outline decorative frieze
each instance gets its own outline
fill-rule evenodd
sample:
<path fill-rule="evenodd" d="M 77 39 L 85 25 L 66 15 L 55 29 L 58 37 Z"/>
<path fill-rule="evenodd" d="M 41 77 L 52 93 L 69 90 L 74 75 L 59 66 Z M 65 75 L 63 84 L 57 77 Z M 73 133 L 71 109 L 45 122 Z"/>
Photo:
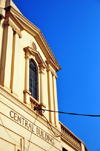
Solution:
<path fill-rule="evenodd" d="M 60 122 L 61 128 L 61 139 L 66 142 L 70 144 L 68 145 L 70 145 L 76 149 L 76 151 L 80 151 L 81 149 L 81 140 L 79 139 L 70 131 Z"/>

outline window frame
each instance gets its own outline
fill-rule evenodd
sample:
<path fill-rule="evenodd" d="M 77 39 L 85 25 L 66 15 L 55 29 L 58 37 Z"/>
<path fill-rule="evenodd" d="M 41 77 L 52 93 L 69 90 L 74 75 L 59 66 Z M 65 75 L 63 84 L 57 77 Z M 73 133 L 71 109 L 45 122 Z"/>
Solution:
<path fill-rule="evenodd" d="M 41 73 L 42 73 L 45 68 L 46 70 L 46 64 L 43 59 L 40 53 L 36 50 L 35 50 L 29 46 L 25 47 L 24 46 L 25 58 L 25 87 L 23 91 L 24 93 L 24 102 L 33 108 L 33 105 L 40 105 L 41 103 L 41 106 L 45 106 L 42 102 L 41 98 L 40 100 L 41 96 L 40 89 L 42 82 L 40 79 Z M 38 82 L 37 91 L 37 100 L 33 97 L 32 97 L 30 92 L 29 89 L 29 62 L 30 58 L 31 60 L 32 58 L 35 63 L 37 68 L 37 84 Z"/>
<path fill-rule="evenodd" d="M 29 64 L 29 90 L 31 94 L 31 98 L 32 97 L 37 101 L 39 102 L 38 97 L 38 86 L 39 88 L 38 83 L 38 69 L 35 61 L 31 58 L 30 57 Z M 36 80 L 34 84 L 32 84 L 32 88 L 34 92 L 35 90 L 34 89 L 36 88 L 36 94 L 34 95 L 36 95 L 35 97 L 32 93 L 32 91 L 30 91 L 30 78 L 31 80 L 30 74 L 30 70 L 32 74 L 33 73 L 34 74 L 35 73 L 36 78 L 35 76 Z M 30 61 L 32 61 L 35 66 L 36 70 L 36 74 L 32 69 L 31 71 L 32 68 L 30 66 Z M 35 80 L 32 78 L 34 80 L 32 82 Z"/>

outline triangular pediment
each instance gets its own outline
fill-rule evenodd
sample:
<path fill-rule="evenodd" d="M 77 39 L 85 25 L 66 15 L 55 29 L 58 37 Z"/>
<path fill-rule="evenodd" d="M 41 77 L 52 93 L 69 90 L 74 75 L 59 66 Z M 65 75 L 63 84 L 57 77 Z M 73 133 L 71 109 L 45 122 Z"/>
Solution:
<path fill-rule="evenodd" d="M 6 9 L 6 13 L 7 11 L 9 15 L 10 13 L 10 17 L 15 19 L 12 20 L 16 23 L 17 26 L 17 23 L 19 27 L 20 25 L 20 31 L 23 30 L 24 30 L 33 36 L 37 42 L 42 51 L 46 58 L 47 62 L 51 63 L 51 64 L 55 70 L 55 71 L 59 71 L 61 68 L 56 59 L 48 44 L 39 28 L 38 28 L 28 20 L 16 9 L 10 6 L 11 7 L 7 7 Z"/>

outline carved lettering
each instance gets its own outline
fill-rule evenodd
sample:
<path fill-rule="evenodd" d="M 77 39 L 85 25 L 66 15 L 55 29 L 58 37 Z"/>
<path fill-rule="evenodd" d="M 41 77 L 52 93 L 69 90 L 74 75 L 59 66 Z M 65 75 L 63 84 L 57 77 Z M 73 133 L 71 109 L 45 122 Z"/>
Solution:
<path fill-rule="evenodd" d="M 37 127 L 36 128 L 36 135 L 37 135 L 45 140 L 53 145 L 54 145 L 54 139 L 51 137 L 46 133 Z"/>
<path fill-rule="evenodd" d="M 10 117 L 13 118 L 13 111 L 10 111 Z"/>
<path fill-rule="evenodd" d="M 34 132 L 34 126 L 36 126 L 32 124 L 32 123 L 25 119 L 21 116 L 19 115 L 15 112 L 11 110 L 9 114 L 12 119 L 26 128 L 32 132 Z M 50 144 L 54 145 L 54 139 L 50 136 L 44 131 L 37 127 L 36 128 L 36 132 L 35 130 L 36 135 L 43 139 L 49 143 L 52 143 Z"/>
<path fill-rule="evenodd" d="M 18 122 L 22 123 L 21 122 L 21 118 L 22 119 L 18 114 L 17 121 Z"/>

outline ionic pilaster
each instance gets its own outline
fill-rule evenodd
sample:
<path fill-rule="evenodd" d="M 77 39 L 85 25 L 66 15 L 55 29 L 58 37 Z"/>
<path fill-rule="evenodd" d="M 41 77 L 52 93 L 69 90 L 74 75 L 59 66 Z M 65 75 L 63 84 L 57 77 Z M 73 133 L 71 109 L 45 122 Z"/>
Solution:
<path fill-rule="evenodd" d="M 47 69 L 48 74 L 49 88 L 48 87 L 49 91 L 49 96 L 51 92 L 52 97 L 51 95 L 50 97 L 49 102 L 49 109 L 52 110 L 57 111 L 58 109 L 57 101 L 57 97 L 56 82 L 57 76 L 55 71 L 54 71 L 50 65 L 51 64 L 48 64 Z M 48 113 L 50 114 L 50 118 L 51 118 L 51 116 L 55 119 L 50 119 L 53 120 L 55 125 L 56 126 L 58 127 L 58 114 L 54 112 L 55 113 Z M 51 77 L 51 81 L 50 79 Z"/>
<path fill-rule="evenodd" d="M 24 92 L 25 96 L 24 101 L 26 104 L 30 105 L 30 97 L 31 93 L 29 91 L 29 59 L 30 53 L 27 51 L 25 51 L 25 88 Z"/>
<path fill-rule="evenodd" d="M 53 97 L 53 93 L 52 88 L 53 90 L 53 86 L 52 83 L 53 85 L 52 78 L 52 74 L 50 70 L 47 70 L 48 78 L 48 97 L 49 101 L 48 99 L 49 103 L 49 110 L 54 110 L 54 106 Z M 53 125 L 54 123 L 54 112 L 49 112 L 49 120 Z"/>
<path fill-rule="evenodd" d="M 12 52 L 13 38 L 13 31 L 11 27 L 9 26 L 5 26 L 4 29 L 4 34 L 3 38 L 4 37 L 3 41 L 2 58 L 1 73 L 1 85 L 5 86 L 6 88 L 10 89 L 10 85 L 11 73 L 11 68 L 12 56 Z"/>
<path fill-rule="evenodd" d="M 13 21 L 9 18 L 10 19 L 6 19 L 4 22 L 5 27 L 6 26 L 10 26 L 13 30 L 15 32 L 19 35 L 19 38 L 23 37 L 22 36 L 20 31 L 17 27 L 17 26 L 14 25 Z"/>
<path fill-rule="evenodd" d="M 45 107 L 43 108 L 47 107 L 45 106 L 44 97 L 44 81 L 43 77 L 44 73 L 44 66 L 41 64 L 39 64 L 39 69 L 40 83 L 40 103 L 41 107 Z"/>
<path fill-rule="evenodd" d="M 51 75 L 54 75 L 57 80 L 57 75 L 55 71 L 54 72 L 50 66 L 49 64 L 47 67 L 47 71 L 49 71 L 53 74 Z"/>
<path fill-rule="evenodd" d="M 56 80 L 55 76 L 54 74 L 52 78 L 53 80 L 53 95 L 54 107 L 54 111 L 58 111 L 58 107 L 57 98 L 57 93 Z M 55 124 L 55 126 L 59 127 L 58 126 L 58 113 L 54 112 Z"/>
<path fill-rule="evenodd" d="M 14 54 L 13 58 L 14 56 L 13 61 L 13 84 L 12 89 L 13 93 L 17 95 L 18 97 L 18 88 L 19 82 L 18 84 L 19 80 L 18 77 L 19 79 L 19 56 L 20 44 L 19 37 L 17 33 L 14 33 L 14 38 L 15 36 L 14 41 L 15 39 L 13 46 L 14 44 L 13 52 L 14 50 Z"/>

